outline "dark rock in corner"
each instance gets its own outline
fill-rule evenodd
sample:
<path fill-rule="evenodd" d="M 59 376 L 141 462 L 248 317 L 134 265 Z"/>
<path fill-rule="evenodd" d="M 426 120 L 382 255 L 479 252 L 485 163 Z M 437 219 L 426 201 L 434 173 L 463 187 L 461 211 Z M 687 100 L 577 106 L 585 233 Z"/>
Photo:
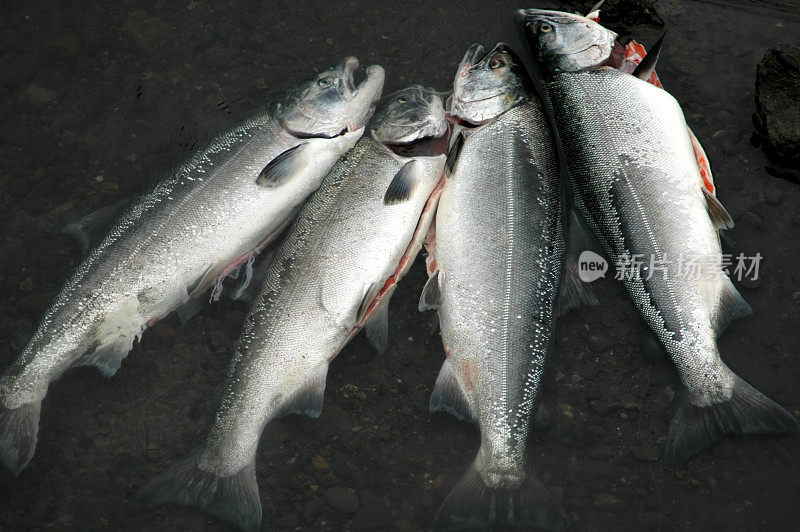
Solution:
<path fill-rule="evenodd" d="M 777 44 L 768 50 L 757 68 L 756 83 L 756 95 L 757 115 L 753 122 L 762 128 L 760 132 L 764 141 L 763 146 L 768 153 L 775 158 L 792 165 L 800 165 L 800 107 L 791 103 L 800 100 L 800 48 L 786 44 Z"/>

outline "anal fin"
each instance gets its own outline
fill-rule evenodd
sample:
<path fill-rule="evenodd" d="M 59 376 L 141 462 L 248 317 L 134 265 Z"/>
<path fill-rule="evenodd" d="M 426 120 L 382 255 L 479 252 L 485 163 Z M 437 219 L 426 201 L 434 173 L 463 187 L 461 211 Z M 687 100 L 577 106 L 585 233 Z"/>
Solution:
<path fill-rule="evenodd" d="M 312 371 L 301 385 L 295 390 L 290 399 L 281 406 L 275 417 L 279 417 L 291 414 L 299 414 L 317 418 L 321 415 L 323 404 L 326 381 L 329 364 L 323 363 Z"/>
<path fill-rule="evenodd" d="M 449 359 L 445 359 L 436 381 L 429 403 L 429 410 L 431 413 L 439 411 L 446 412 L 452 415 L 458 419 L 477 424 L 476 416 L 472 410 L 457 379 L 452 365 Z"/>
<path fill-rule="evenodd" d="M 122 360 L 128 355 L 139 333 L 128 336 L 118 338 L 113 343 L 98 346 L 95 350 L 81 357 L 75 364 L 75 366 L 85 366 L 92 365 L 96 367 L 104 377 L 111 377 L 117 372 L 121 365 Z"/>
<path fill-rule="evenodd" d="M 713 326 L 717 335 L 720 335 L 731 322 L 737 319 L 752 315 L 753 312 L 750 306 L 744 299 L 727 276 L 725 277 L 720 295 L 720 300 L 715 314 L 713 320 Z"/>

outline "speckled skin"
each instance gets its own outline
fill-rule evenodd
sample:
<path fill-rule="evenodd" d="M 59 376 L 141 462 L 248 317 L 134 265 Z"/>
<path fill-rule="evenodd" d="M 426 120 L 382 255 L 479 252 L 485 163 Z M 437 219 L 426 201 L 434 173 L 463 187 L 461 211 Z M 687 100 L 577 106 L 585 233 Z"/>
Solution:
<path fill-rule="evenodd" d="M 72 366 L 94 364 L 105 374 L 112 376 L 142 330 L 189 299 L 189 289 L 200 295 L 231 264 L 256 248 L 284 225 L 319 184 L 341 154 L 351 148 L 362 134 L 363 128 L 330 138 L 300 139 L 288 134 L 276 117 L 290 107 L 306 101 L 296 88 L 275 109 L 266 110 L 225 132 L 128 207 L 111 226 L 107 234 L 72 273 L 16 361 L 0 379 L 0 457 L 15 472 L 26 465 L 35 444 L 39 402 L 44 398 L 49 384 Z M 336 114 L 325 118 L 323 129 L 339 132 L 360 118 L 362 125 L 374 100 L 379 96 L 383 81 L 383 70 L 372 66 L 371 86 L 356 97 L 352 86 L 343 88 L 348 98 L 340 99 Z M 305 141 L 307 164 L 287 182 L 275 188 L 266 188 L 255 183 L 260 172 L 275 156 Z M 345 85 L 352 82 L 352 71 L 358 64 L 354 58 L 347 58 L 341 67 L 320 73 Z M 34 409 L 25 429 L 14 429 L 13 411 L 24 406 Z M 335 86 L 327 94 L 314 88 L 316 96 L 323 94 L 332 105 Z M 300 88 L 316 86 L 316 78 Z M 16 441 L 20 434 L 25 434 L 24 443 Z M 317 113 L 324 112 L 325 106 L 314 108 Z"/>
<path fill-rule="evenodd" d="M 474 465 L 489 488 L 518 488 L 527 478 L 526 446 L 532 408 L 537 397 L 545 359 L 551 347 L 555 318 L 554 307 L 560 282 L 564 248 L 558 167 L 552 138 L 539 100 L 525 100 L 482 127 L 468 132 L 453 175 L 446 180 L 436 217 L 436 262 L 440 277 L 441 299 L 439 310 L 443 344 L 461 389 L 481 430 L 481 445 Z"/>
<path fill-rule="evenodd" d="M 669 353 L 689 394 L 689 401 L 696 406 L 707 406 L 731 399 L 735 376 L 720 359 L 713 324 L 719 308 L 722 291 L 730 281 L 721 270 L 721 249 L 717 232 L 708 214 L 698 169 L 684 117 L 678 104 L 670 94 L 635 77 L 609 68 L 581 72 L 556 74 L 547 86 L 554 103 L 555 121 L 567 155 L 565 160 L 575 191 L 575 204 L 614 262 L 625 256 L 641 255 L 645 264 L 668 264 L 665 272 L 655 271 L 649 281 L 633 276 L 624 283 L 634 303 Z M 680 258 L 696 260 L 703 270 L 696 276 L 689 267 L 679 273 L 678 262 Z"/>
<path fill-rule="evenodd" d="M 232 476 L 253 461 L 262 430 L 316 374 L 322 377 L 311 384 L 323 386 L 328 364 L 357 330 L 359 309 L 371 285 L 382 285 L 392 275 L 411 244 L 411 261 L 420 248 L 425 229 L 412 245 L 412 239 L 427 201 L 440 179 L 445 155 L 415 158 L 420 181 L 409 200 L 393 205 L 384 205 L 384 196 L 395 175 L 408 159 L 396 156 L 369 135 L 365 135 L 337 164 L 298 216 L 269 269 L 262 291 L 247 318 L 232 361 L 226 392 L 207 441 L 197 460 L 198 468 L 221 477 Z M 440 104 L 440 121 L 445 119 Z"/>

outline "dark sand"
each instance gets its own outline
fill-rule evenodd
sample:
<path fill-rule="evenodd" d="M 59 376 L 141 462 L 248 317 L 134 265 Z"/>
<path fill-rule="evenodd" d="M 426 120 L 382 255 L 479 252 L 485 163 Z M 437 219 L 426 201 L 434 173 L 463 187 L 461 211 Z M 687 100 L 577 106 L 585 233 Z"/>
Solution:
<path fill-rule="evenodd" d="M 179 129 L 184 124 L 199 135 L 215 132 L 245 116 L 253 104 L 349 54 L 387 68 L 387 92 L 415 82 L 447 89 L 462 52 L 473 42 L 518 41 L 511 17 L 519 2 L 271 2 L 266 6 L 238 0 L 228 4 L 186 0 L 148 4 L 131 1 L 91 6 L 0 4 L 0 368 L 9 365 L 63 280 L 80 259 L 78 244 L 58 232 L 64 224 L 144 189 L 182 158 Z M 800 495 L 800 436 L 730 438 L 673 472 L 661 460 L 664 436 L 680 389 L 670 363 L 642 340 L 649 334 L 618 284 L 608 279 L 597 284 L 602 306 L 575 311 L 562 320 L 542 400 L 551 413 L 551 426 L 532 435 L 529 453 L 539 475 L 562 502 L 578 530 L 776 530 L 797 527 Z M 416 313 L 416 302 L 426 277 L 420 260 L 392 298 L 389 351 L 379 357 L 358 337 L 330 367 L 323 417 L 317 420 L 293 416 L 273 422 L 262 437 L 257 468 L 264 512 L 263 528 L 389 529 L 414 530 L 428 528 L 437 508 L 476 453 L 478 430 L 443 414 L 429 415 L 426 406 L 444 354 L 438 336 L 428 336 L 428 317 Z M 22 530 L 49 526 L 80 530 L 221 530 L 229 526 L 195 510 L 171 506 L 143 512 L 128 505 L 137 488 L 200 443 L 211 421 L 246 306 L 223 298 L 183 325 L 172 315 L 146 334 L 114 378 L 104 379 L 92 368 L 75 369 L 52 386 L 44 403 L 37 453 L 18 479 L 0 470 L 0 530 Z M 681 1 L 659 1 L 657 10 L 671 30 L 658 69 L 664 83 L 683 105 L 687 119 L 710 155 L 720 196 L 736 222 L 733 253 L 763 254 L 761 282 L 739 285 L 756 314 L 733 324 L 718 342 L 723 357 L 740 375 L 800 416 L 800 273 L 797 268 L 800 188 L 765 173 L 766 158 L 751 142 L 755 66 L 772 42 L 798 40 L 800 24 L 787 15 L 796 2 L 779 0 L 787 12 L 762 6 L 742 10 Z M 355 514 L 337 511 L 322 494 L 331 487 L 352 488 L 359 499 Z M 651 28 L 638 37 L 650 45 L 660 30 Z"/>

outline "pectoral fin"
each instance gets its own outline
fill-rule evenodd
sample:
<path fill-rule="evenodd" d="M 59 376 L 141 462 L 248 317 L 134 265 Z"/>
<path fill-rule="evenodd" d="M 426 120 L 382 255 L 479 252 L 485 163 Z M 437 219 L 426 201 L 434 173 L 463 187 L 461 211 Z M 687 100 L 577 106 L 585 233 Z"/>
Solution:
<path fill-rule="evenodd" d="M 385 205 L 392 205 L 404 202 L 411 198 L 420 180 L 416 168 L 418 164 L 416 160 L 412 160 L 404 165 L 396 174 L 388 187 L 383 200 Z"/>
<path fill-rule="evenodd" d="M 256 181 L 261 186 L 268 188 L 272 188 L 280 186 L 290 180 L 304 170 L 307 166 L 309 162 L 308 155 L 308 143 L 304 142 L 283 152 L 267 164 L 260 173 Z"/>

